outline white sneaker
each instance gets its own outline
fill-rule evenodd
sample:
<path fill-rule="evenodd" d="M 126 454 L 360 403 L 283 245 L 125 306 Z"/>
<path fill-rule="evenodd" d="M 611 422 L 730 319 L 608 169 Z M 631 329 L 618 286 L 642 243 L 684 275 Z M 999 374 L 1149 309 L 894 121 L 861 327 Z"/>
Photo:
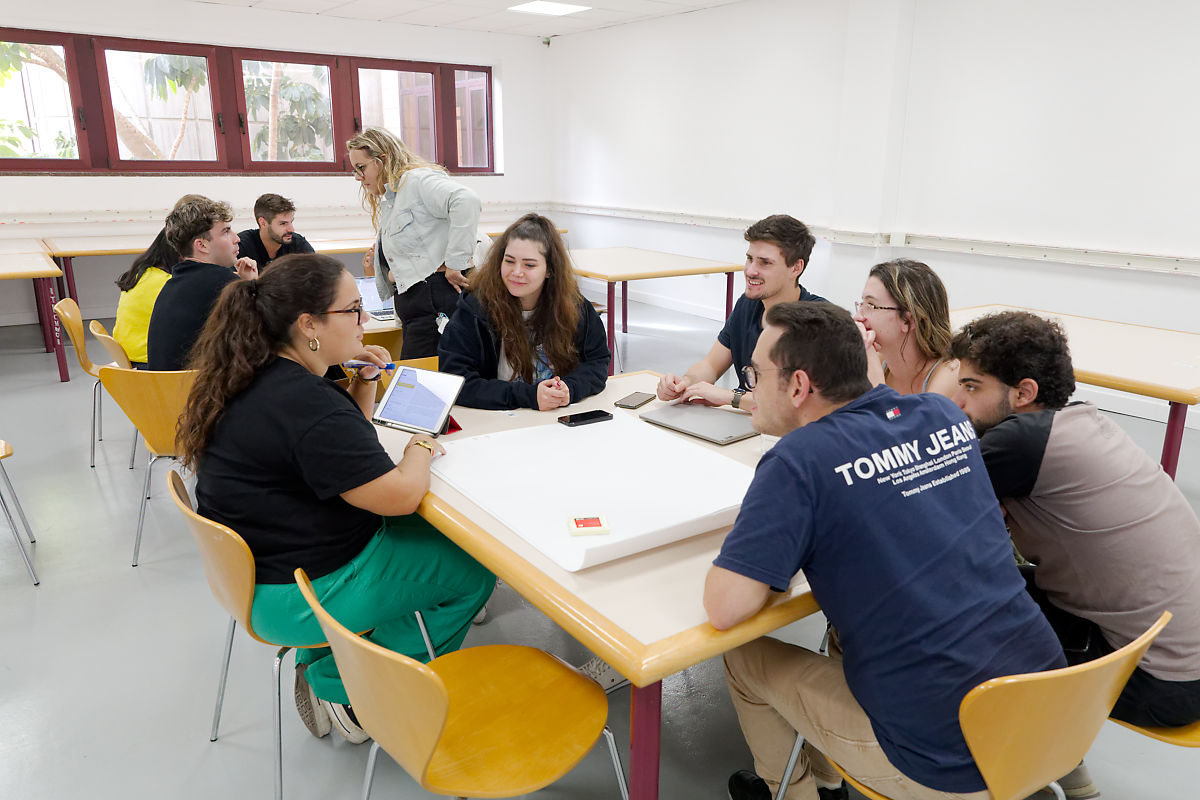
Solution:
<path fill-rule="evenodd" d="M 328 716 L 333 728 L 345 739 L 352 744 L 361 744 L 371 737 L 362 729 L 352 711 L 351 706 L 319 700 L 321 707 Z"/>
<path fill-rule="evenodd" d="M 629 680 L 601 658 L 597 656 L 576 669 L 598 684 L 606 693 L 614 690 L 629 683 Z"/>
<path fill-rule="evenodd" d="M 488 612 L 485 604 L 477 613 L 472 620 L 472 625 L 480 625 L 486 622 L 488 618 Z"/>
<path fill-rule="evenodd" d="M 330 718 L 306 680 L 304 674 L 307 668 L 308 664 L 298 664 L 295 669 L 295 675 L 294 694 L 297 711 L 303 723 L 313 736 L 321 738 L 329 734 L 331 727 Z"/>

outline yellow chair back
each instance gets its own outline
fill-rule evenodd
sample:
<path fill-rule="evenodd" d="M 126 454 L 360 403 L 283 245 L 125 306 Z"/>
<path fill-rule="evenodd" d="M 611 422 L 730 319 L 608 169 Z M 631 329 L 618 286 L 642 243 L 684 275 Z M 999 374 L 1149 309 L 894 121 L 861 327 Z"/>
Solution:
<path fill-rule="evenodd" d="M 449 696 L 444 682 L 429 666 L 361 638 L 337 622 L 321 605 L 304 570 L 296 569 L 294 574 L 299 588 L 313 611 L 328 640 L 355 714 L 374 740 L 423 786 L 427 785 L 427 774 L 432 757 L 444 730 L 449 709 Z"/>
<path fill-rule="evenodd" d="M 73 346 L 80 365 L 85 372 L 93 377 L 98 377 L 98 366 L 91 361 L 87 354 L 83 323 L 81 313 L 76 301 L 70 298 L 65 298 L 53 306 L 53 310 L 67 334 Z"/>
<path fill-rule="evenodd" d="M 206 577 L 212 593 L 222 607 L 254 638 L 263 641 L 255 633 L 250 623 L 255 584 L 255 565 L 252 553 L 242 538 L 230 528 L 205 518 L 195 512 L 181 476 L 173 468 L 168 476 L 170 494 L 183 516 L 200 552 Z"/>
<path fill-rule="evenodd" d="M 967 744 L 994 800 L 1020 800 L 1069 772 L 1080 763 L 1102 727 L 1128 679 L 1152 641 L 1172 617 L 1165 611 L 1149 630 L 1124 647 L 1099 659 L 1063 669 L 997 678 L 981 683 L 963 698 L 958 716 Z"/>
<path fill-rule="evenodd" d="M 170 457 L 176 455 L 176 437 L 177 425 L 196 375 L 195 370 L 175 371 L 152 371 L 104 366 L 99 369 L 99 378 L 110 395 L 126 414 L 143 437 L 150 452 L 157 457 Z"/>
<path fill-rule="evenodd" d="M 93 336 L 104 349 L 112 360 L 112 365 L 124 368 L 131 368 L 131 363 L 123 347 L 112 337 L 98 320 L 92 320 L 89 324 L 89 329 Z"/>

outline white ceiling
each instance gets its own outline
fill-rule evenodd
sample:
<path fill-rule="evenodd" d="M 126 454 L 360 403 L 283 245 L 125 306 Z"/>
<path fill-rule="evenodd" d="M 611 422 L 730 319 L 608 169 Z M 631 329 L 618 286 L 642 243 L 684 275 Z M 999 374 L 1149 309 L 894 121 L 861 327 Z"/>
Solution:
<path fill-rule="evenodd" d="M 525 0 L 449 0 L 441 2 L 430 0 L 199 0 L 224 5 L 259 8 L 361 20 L 398 22 L 408 24 L 543 37 L 588 31 L 738 2 L 738 0 L 560 0 L 574 4 L 591 6 L 590 10 L 562 17 L 553 17 L 505 10 Z"/>

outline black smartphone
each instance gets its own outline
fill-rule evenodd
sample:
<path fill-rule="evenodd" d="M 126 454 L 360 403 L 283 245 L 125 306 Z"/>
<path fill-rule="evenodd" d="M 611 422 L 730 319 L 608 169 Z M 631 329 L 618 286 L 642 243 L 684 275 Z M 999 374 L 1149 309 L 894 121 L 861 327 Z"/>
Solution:
<path fill-rule="evenodd" d="M 635 409 L 651 401 L 655 396 L 654 394 L 645 392 L 636 392 L 616 401 L 614 405 L 619 408 L 630 409 Z"/>
<path fill-rule="evenodd" d="M 558 422 L 571 427 L 589 424 L 613 419 L 613 415 L 609 412 L 602 410 L 594 410 L 592 411 L 584 412 L 562 416 L 558 417 Z"/>

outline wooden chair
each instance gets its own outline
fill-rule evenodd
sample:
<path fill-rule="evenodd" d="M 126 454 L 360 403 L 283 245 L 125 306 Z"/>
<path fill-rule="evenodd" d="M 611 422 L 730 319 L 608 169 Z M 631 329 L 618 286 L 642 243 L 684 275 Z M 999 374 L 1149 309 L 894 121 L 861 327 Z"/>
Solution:
<path fill-rule="evenodd" d="M 108 354 L 112 361 L 111 366 L 126 368 L 132 368 L 132 364 L 123 346 L 112 337 L 98 320 L 92 320 L 89 324 L 89 330 L 92 335 Z M 130 456 L 129 469 L 133 470 L 135 461 L 137 441 L 139 435 L 135 427 Z"/>
<path fill-rule="evenodd" d="M 132 566 L 137 567 L 147 502 L 150 497 L 151 477 L 154 464 L 162 458 L 174 458 L 176 454 L 176 430 L 178 421 L 195 377 L 195 371 L 148 371 L 106 366 L 99 369 L 99 377 L 105 388 L 133 423 L 142 436 L 150 456 L 143 489 L 132 561 Z"/>
<path fill-rule="evenodd" d="M 16 511 L 25 529 L 26 535 L 31 544 L 36 542 L 34 535 L 3 464 L 3 460 L 14 454 L 13 447 L 4 440 L 0 440 L 0 477 Z M 20 537 L 15 519 L 4 494 L 0 493 L 0 508 L 2 508 L 18 547 L 34 585 L 38 586 L 40 582 L 35 571 L 30 558 Z"/>
<path fill-rule="evenodd" d="M 86 344 L 83 323 L 80 310 L 75 300 L 67 298 L 55 303 L 53 310 L 70 339 L 81 367 L 87 374 L 96 379 L 93 390 L 90 450 L 90 466 L 95 468 L 95 442 L 103 440 L 102 421 L 102 401 L 100 391 L 99 369 L 102 365 L 95 364 L 89 357 L 86 351 Z M 124 364 L 114 363 L 109 366 L 130 366 L 127 358 Z"/>
<path fill-rule="evenodd" d="M 282 744 L 280 676 L 283 658 L 289 650 L 328 646 L 324 642 L 313 645 L 294 645 L 267 641 L 258 635 L 251 624 L 251 613 L 256 581 L 253 555 L 243 539 L 231 529 L 201 516 L 195 512 L 182 478 L 176 470 L 171 470 L 167 478 L 171 496 L 184 518 L 200 552 L 207 580 L 213 595 L 230 616 L 209 741 L 217 740 L 234 636 L 238 623 L 256 641 L 278 648 L 273 667 L 275 690 L 273 717 L 275 728 L 274 751 L 274 796 L 279 800 L 282 796 Z M 419 611 L 416 615 L 431 660 L 436 656 Z"/>
<path fill-rule="evenodd" d="M 1099 732 L 1126 683 L 1150 644 L 1173 616 L 1166 611 L 1143 635 L 1113 653 L 1083 664 L 1055 670 L 996 678 L 978 685 L 965 696 L 960 705 L 959 718 L 964 737 L 993 800 L 1020 800 L 1048 786 L 1059 800 L 1066 799 L 1056 780 L 1079 765 Z M 830 759 L 835 769 L 852 786 L 870 800 L 890 799 L 863 785 Z M 775 800 L 783 800 L 803 739 L 798 737 Z"/>
<path fill-rule="evenodd" d="M 469 797 L 508 797 L 532 793 L 556 781 L 581 761 L 603 732 L 606 737 L 623 799 L 629 796 L 611 732 L 606 728 L 607 698 L 600 686 L 546 652 L 525 646 L 497 645 L 474 647 L 447 653 L 425 664 L 386 649 L 350 632 L 321 607 L 302 568 L 295 570 L 296 581 L 328 638 L 357 719 L 374 740 L 368 759 L 362 798 L 368 799 L 379 749 L 385 749 L 423 788 L 436 794 Z"/>

